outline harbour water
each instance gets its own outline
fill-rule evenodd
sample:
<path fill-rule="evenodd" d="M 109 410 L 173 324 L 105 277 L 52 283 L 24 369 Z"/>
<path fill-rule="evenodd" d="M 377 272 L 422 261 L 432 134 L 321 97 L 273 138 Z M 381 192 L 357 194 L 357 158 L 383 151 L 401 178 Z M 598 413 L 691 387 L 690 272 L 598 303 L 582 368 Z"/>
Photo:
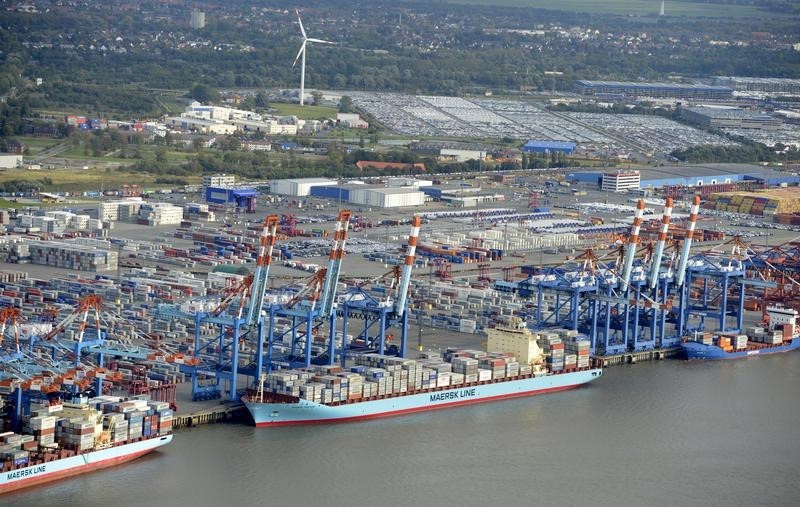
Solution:
<path fill-rule="evenodd" d="M 800 494 L 797 472 L 800 461 L 800 439 L 797 435 L 800 418 L 800 352 L 775 356 L 716 363 L 669 361 L 610 368 L 598 382 L 567 392 L 365 422 L 322 426 L 257 429 L 248 426 L 219 424 L 178 431 L 172 445 L 129 464 L 5 496 L 0 505 L 29 507 L 57 505 L 250 506 L 318 505 L 349 506 L 507 505 L 676 506 L 699 505 L 796 505 Z"/>

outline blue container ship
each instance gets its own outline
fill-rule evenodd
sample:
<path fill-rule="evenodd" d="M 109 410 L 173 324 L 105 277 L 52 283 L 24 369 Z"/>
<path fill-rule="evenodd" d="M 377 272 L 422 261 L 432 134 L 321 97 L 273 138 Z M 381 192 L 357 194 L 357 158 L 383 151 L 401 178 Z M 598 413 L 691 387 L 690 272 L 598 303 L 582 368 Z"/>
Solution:
<path fill-rule="evenodd" d="M 602 373 L 601 368 L 591 368 L 586 370 L 520 378 L 512 378 L 471 383 L 447 388 L 430 388 L 425 390 L 380 396 L 376 399 L 366 399 L 328 404 L 295 398 L 264 395 L 261 399 L 255 394 L 242 399 L 257 427 L 356 421 L 451 407 L 554 392 L 574 388 L 600 377 Z"/>
<path fill-rule="evenodd" d="M 718 360 L 735 359 L 787 352 L 800 348 L 800 332 L 797 325 L 798 313 L 795 309 L 771 306 L 767 308 L 767 315 L 763 326 L 756 326 L 749 328 L 747 334 L 737 334 L 731 335 L 707 333 L 699 333 L 683 341 L 681 345 L 686 358 L 690 360 Z"/>
<path fill-rule="evenodd" d="M 519 321 L 513 325 L 489 330 L 489 350 L 511 350 L 511 352 L 485 352 L 477 350 L 449 349 L 443 358 L 437 353 L 424 354 L 417 360 L 374 354 L 355 356 L 356 365 L 347 370 L 339 366 L 318 366 L 310 369 L 282 370 L 261 377 L 259 388 L 248 393 L 242 400 L 258 427 L 355 421 L 554 392 L 575 388 L 602 376 L 602 369 L 591 365 L 588 356 L 588 342 L 582 361 L 565 364 L 561 341 L 551 336 L 544 351 L 538 347 L 538 338 Z M 495 348 L 497 344 L 505 345 L 504 349 Z"/>

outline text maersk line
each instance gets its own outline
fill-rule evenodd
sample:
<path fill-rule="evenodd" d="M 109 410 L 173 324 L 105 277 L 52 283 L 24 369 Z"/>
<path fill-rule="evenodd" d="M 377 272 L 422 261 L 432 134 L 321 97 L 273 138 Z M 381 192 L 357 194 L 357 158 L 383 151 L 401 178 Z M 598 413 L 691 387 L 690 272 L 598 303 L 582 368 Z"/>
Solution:
<path fill-rule="evenodd" d="M 430 397 L 430 402 L 436 402 L 441 401 L 452 400 L 460 398 L 466 398 L 476 396 L 476 388 L 470 389 L 464 389 L 459 391 L 455 391 L 439 393 L 431 394 Z"/>
<path fill-rule="evenodd" d="M 36 467 L 23 469 L 7 473 L 6 480 L 12 480 L 43 473 L 47 470 L 45 465 L 41 465 Z"/>

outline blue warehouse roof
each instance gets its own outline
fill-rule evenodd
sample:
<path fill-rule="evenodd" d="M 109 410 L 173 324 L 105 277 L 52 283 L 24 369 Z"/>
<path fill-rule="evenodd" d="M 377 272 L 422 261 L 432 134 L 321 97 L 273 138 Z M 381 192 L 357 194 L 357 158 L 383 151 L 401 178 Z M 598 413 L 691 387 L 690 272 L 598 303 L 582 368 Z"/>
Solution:
<path fill-rule="evenodd" d="M 529 140 L 522 148 L 534 148 L 557 149 L 573 149 L 576 147 L 576 143 L 567 141 L 549 141 Z"/>

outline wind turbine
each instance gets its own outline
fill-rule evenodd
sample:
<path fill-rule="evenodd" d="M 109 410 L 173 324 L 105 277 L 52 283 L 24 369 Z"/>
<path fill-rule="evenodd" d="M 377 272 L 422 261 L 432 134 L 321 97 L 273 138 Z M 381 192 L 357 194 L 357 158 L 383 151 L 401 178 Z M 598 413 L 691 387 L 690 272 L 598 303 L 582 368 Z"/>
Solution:
<path fill-rule="evenodd" d="M 300 106 L 304 106 L 304 88 L 306 59 L 306 47 L 309 42 L 314 43 L 330 44 L 331 45 L 335 44 L 334 42 L 308 37 L 302 23 L 298 10 L 294 9 L 298 19 L 299 26 L 303 39 L 300 49 L 293 63 L 292 68 L 296 66 L 298 59 L 301 59 L 301 70 L 300 93 Z"/>

